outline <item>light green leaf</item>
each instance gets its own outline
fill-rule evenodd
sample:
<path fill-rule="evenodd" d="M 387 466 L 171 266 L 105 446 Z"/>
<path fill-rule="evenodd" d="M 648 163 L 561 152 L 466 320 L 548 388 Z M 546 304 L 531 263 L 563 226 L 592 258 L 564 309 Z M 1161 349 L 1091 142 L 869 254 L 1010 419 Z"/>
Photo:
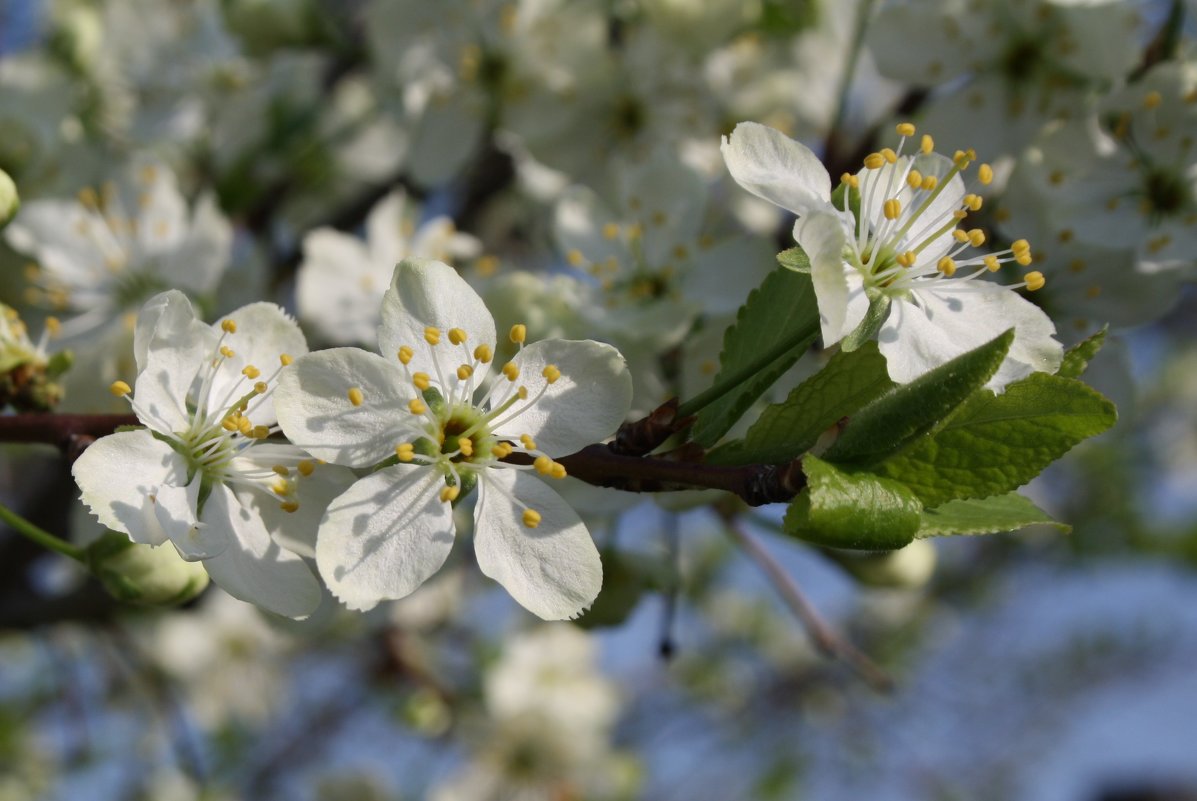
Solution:
<path fill-rule="evenodd" d="M 877 466 L 876 472 L 908 485 L 928 507 L 935 507 L 953 499 L 983 497 L 1007 493 L 1026 483 L 1079 442 L 1106 430 L 1118 419 L 1114 404 L 1080 381 L 1035 372 L 1027 378 L 1007 386 L 1001 396 L 984 389 L 970 398 L 939 430 Z"/>
<path fill-rule="evenodd" d="M 870 342 L 851 353 L 841 351 L 835 354 L 824 368 L 794 389 L 784 402 L 766 407 L 743 439 L 718 447 L 708 455 L 708 461 L 715 464 L 781 463 L 795 458 L 811 448 L 822 434 L 844 417 L 852 414 L 895 386 L 887 375 L 885 358 L 878 352 L 876 343 Z"/>
<path fill-rule="evenodd" d="M 1071 527 L 1055 520 L 1022 495 L 1013 492 L 992 497 L 950 501 L 936 508 L 923 511 L 921 524 L 915 536 L 921 538 L 949 535 L 978 535 L 1014 531 L 1030 525 L 1041 524 L 1053 526 L 1067 533 Z"/>
<path fill-rule="evenodd" d="M 782 524 L 786 532 L 801 539 L 828 547 L 864 550 L 891 550 L 903 547 L 911 542 L 919 527 L 922 507 L 917 498 L 900 483 L 866 473 L 846 473 L 808 453 L 802 460 L 808 483 L 789 508 Z"/>
<path fill-rule="evenodd" d="M 993 340 L 938 367 L 908 384 L 898 386 L 862 409 L 851 419 L 838 439 L 824 455 L 828 461 L 865 468 L 873 465 L 894 454 L 928 432 L 989 380 L 1001 364 L 1014 338 L 1012 329 Z"/>
<path fill-rule="evenodd" d="M 809 273 L 811 269 L 809 258 L 799 246 L 782 251 L 776 255 L 777 260 L 780 265 L 789 270 L 802 273 Z"/>
<path fill-rule="evenodd" d="M 1059 377 L 1068 378 L 1078 378 L 1085 372 L 1089 363 L 1103 347 L 1108 328 L 1104 328 L 1066 351 L 1060 366 L 1056 373 Z"/>
<path fill-rule="evenodd" d="M 738 312 L 736 322 L 725 332 L 719 370 L 713 386 L 729 385 L 725 394 L 702 408 L 692 430 L 692 438 L 705 447 L 713 446 L 764 392 L 805 352 L 817 335 L 819 324 L 817 304 L 809 276 L 784 269 L 773 271 L 750 295 Z M 744 367 L 762 359 L 770 353 L 778 354 L 745 380 L 736 374 Z"/>

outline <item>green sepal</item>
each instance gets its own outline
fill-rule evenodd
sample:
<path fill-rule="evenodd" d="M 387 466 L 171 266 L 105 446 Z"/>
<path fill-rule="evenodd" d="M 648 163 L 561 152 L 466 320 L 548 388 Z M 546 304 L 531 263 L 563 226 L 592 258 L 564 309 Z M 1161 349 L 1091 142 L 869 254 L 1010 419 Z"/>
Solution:
<path fill-rule="evenodd" d="M 478 483 L 478 476 L 476 472 L 472 470 L 458 470 L 461 479 L 459 495 L 451 502 L 454 508 L 468 497 L 475 489 Z M 457 484 L 452 475 L 447 475 L 445 480 L 447 486 L 454 486 Z"/>
<path fill-rule="evenodd" d="M 1108 330 L 1107 326 L 1066 351 L 1056 375 L 1065 378 L 1080 378 L 1084 373 L 1092 360 L 1103 347 Z"/>
<path fill-rule="evenodd" d="M 872 340 L 878 333 L 889 315 L 891 300 L 889 296 L 883 293 L 875 293 L 870 299 L 867 311 L 860 323 L 854 330 L 841 340 L 840 345 L 842 350 L 849 352 L 855 351 L 866 342 Z"/>
<path fill-rule="evenodd" d="M 1072 529 L 1068 525 L 1055 520 L 1022 495 L 1012 492 L 985 498 L 953 500 L 932 509 L 924 509 L 919 529 L 915 536 L 921 538 L 951 535 L 978 535 L 1013 531 L 1032 525 L 1050 525 L 1066 533 Z"/>
<path fill-rule="evenodd" d="M 421 392 L 424 401 L 430 410 L 437 416 L 443 418 L 446 410 L 446 404 L 443 395 L 436 387 L 430 386 Z"/>
<path fill-rule="evenodd" d="M 791 504 L 783 521 L 784 530 L 790 535 L 826 547 L 862 550 L 894 550 L 910 544 L 919 528 L 922 505 L 912 492 L 898 482 L 867 473 L 843 472 L 831 464 L 809 454 L 803 458 L 803 469 L 807 477 L 807 485 Z"/>
<path fill-rule="evenodd" d="M 888 376 L 886 362 L 874 342 L 868 342 L 854 352 L 837 352 L 821 370 L 792 390 L 784 402 L 766 407 L 742 439 L 719 446 L 708 454 L 708 463 L 728 465 L 761 463 L 778 464 L 796 458 L 814 446 L 821 435 L 844 418 L 850 416 L 895 386 Z"/>
<path fill-rule="evenodd" d="M 811 266 L 809 258 L 802 248 L 798 247 L 793 247 L 778 253 L 776 258 L 779 264 L 786 269 L 796 272 L 809 274 L 811 270 Z"/>
<path fill-rule="evenodd" d="M 1010 329 L 990 342 L 959 356 L 921 376 L 909 384 L 900 385 L 864 408 L 850 420 L 837 440 L 823 455 L 828 461 L 864 468 L 871 466 L 898 452 L 931 430 L 992 377 L 1001 365 L 1014 339 L 1014 330 Z"/>
<path fill-rule="evenodd" d="M 46 375 L 50 378 L 56 378 L 67 372 L 74 365 L 74 356 L 72 350 L 61 350 L 49 356 L 46 368 Z"/>

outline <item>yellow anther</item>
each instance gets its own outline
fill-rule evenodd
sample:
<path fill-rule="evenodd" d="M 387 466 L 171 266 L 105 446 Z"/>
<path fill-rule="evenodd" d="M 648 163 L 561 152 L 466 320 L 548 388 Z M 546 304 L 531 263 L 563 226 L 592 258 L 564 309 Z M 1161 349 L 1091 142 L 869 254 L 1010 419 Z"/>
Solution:
<path fill-rule="evenodd" d="M 295 359 L 290 355 L 285 353 L 279 354 L 279 359 L 281 366 L 285 367 L 291 365 Z"/>
<path fill-rule="evenodd" d="M 254 384 L 254 389 L 257 394 L 265 394 L 269 389 L 267 382 L 259 381 Z"/>
<path fill-rule="evenodd" d="M 1152 90 L 1145 95 L 1143 102 L 1144 109 L 1154 109 L 1158 107 L 1162 104 L 1163 100 L 1161 93 L 1155 90 Z"/>
<path fill-rule="evenodd" d="M 315 467 L 314 463 L 308 460 L 301 460 L 297 465 L 297 469 L 300 474 L 305 477 L 310 476 L 314 471 Z"/>
<path fill-rule="evenodd" d="M 900 136 L 907 137 L 913 136 L 916 132 L 916 128 L 912 123 L 906 122 L 897 124 L 896 131 Z"/>
<path fill-rule="evenodd" d="M 347 392 L 347 397 L 351 404 L 356 407 L 360 406 L 364 400 L 364 395 L 361 389 L 357 387 L 350 387 Z"/>
<path fill-rule="evenodd" d="M 543 369 L 542 374 L 550 385 L 561 377 L 561 371 L 554 365 L 550 364 Z"/>
<path fill-rule="evenodd" d="M 662 211 L 658 210 L 653 212 L 649 219 L 651 223 L 659 227 L 665 225 L 668 220 L 668 215 Z M 639 234 L 639 230 L 634 228 L 629 233 L 635 236 Z"/>
<path fill-rule="evenodd" d="M 413 374 L 412 379 L 413 385 L 422 392 L 430 387 L 430 377 L 428 374 L 421 372 L 417 372 Z"/>
<path fill-rule="evenodd" d="M 299 503 L 296 501 L 286 501 L 281 503 L 280 504 L 280 508 L 287 513 L 293 513 L 297 511 L 299 507 Z"/>
<path fill-rule="evenodd" d="M 470 365 L 462 364 L 456 369 L 456 374 L 459 379 L 463 381 L 468 380 L 473 374 L 474 370 Z"/>
<path fill-rule="evenodd" d="M 980 247 L 986 242 L 987 238 L 983 230 L 979 229 L 971 229 L 968 233 L 968 238 L 969 242 L 972 247 Z"/>
<path fill-rule="evenodd" d="M 264 425 L 253 426 L 252 431 L 249 436 L 256 439 L 265 439 L 269 437 L 270 433 L 269 427 Z"/>
<path fill-rule="evenodd" d="M 689 258 L 689 250 L 684 245 L 678 244 L 672 250 L 673 257 L 679 260 L 684 260 Z"/>
<path fill-rule="evenodd" d="M 132 389 L 129 384 L 122 380 L 117 380 L 112 383 L 109 388 L 110 392 L 115 396 L 119 397 L 123 397 L 131 393 Z"/>
<path fill-rule="evenodd" d="M 95 190 L 90 187 L 84 187 L 78 191 L 77 196 L 78 201 L 84 206 L 90 210 L 97 210 L 99 207 L 99 198 Z"/>
<path fill-rule="evenodd" d="M 956 271 L 956 264 L 952 258 L 944 255 L 937 264 L 937 269 L 946 277 L 952 277 Z"/>
<path fill-rule="evenodd" d="M 489 254 L 478 257 L 475 263 L 475 267 L 482 276 L 490 276 L 497 272 L 500 266 L 500 260 L 495 256 Z"/>
<path fill-rule="evenodd" d="M 855 175 L 845 172 L 840 175 L 840 183 L 850 186 L 856 186 L 858 182 Z"/>
<path fill-rule="evenodd" d="M 921 188 L 924 190 L 929 191 L 934 190 L 938 184 L 938 177 L 929 175 L 924 177 Z"/>
<path fill-rule="evenodd" d="M 45 323 L 46 328 L 52 337 L 56 337 L 61 333 L 62 325 L 58 317 L 50 316 L 46 318 Z"/>
<path fill-rule="evenodd" d="M 405 345 L 400 347 L 397 353 L 398 358 L 401 363 L 405 365 L 409 364 L 414 355 L 414 350 L 410 347 Z"/>
<path fill-rule="evenodd" d="M 533 463 L 534 470 L 539 473 L 545 475 L 549 474 L 552 470 L 553 460 L 546 455 L 541 455 L 536 458 Z"/>
<path fill-rule="evenodd" d="M 458 446 L 463 456 L 469 457 L 473 455 L 474 452 L 473 443 L 471 439 L 467 437 L 461 437 L 458 441 Z"/>
<path fill-rule="evenodd" d="M 605 238 L 609 240 L 614 240 L 619 236 L 620 230 L 618 224 L 611 222 L 607 222 L 602 229 L 602 233 Z"/>
<path fill-rule="evenodd" d="M 1023 251 L 1014 254 L 1014 261 L 1021 266 L 1029 266 L 1033 261 L 1033 257 L 1029 250 Z"/>
<path fill-rule="evenodd" d="M 962 220 L 966 218 L 969 213 L 965 210 L 961 209 L 961 210 L 954 211 L 952 215 L 954 219 L 958 220 Z"/>
<path fill-rule="evenodd" d="M 236 354 L 233 350 L 226 345 L 222 345 L 219 349 L 219 354 L 225 358 L 231 358 Z"/>
<path fill-rule="evenodd" d="M 427 410 L 427 408 L 420 398 L 415 398 L 409 402 L 408 407 L 410 412 L 415 415 L 423 415 Z"/>
<path fill-rule="evenodd" d="M 225 333 L 232 334 L 237 332 L 237 326 L 234 320 L 230 319 L 226 319 L 221 322 L 221 328 Z"/>
<path fill-rule="evenodd" d="M 292 488 L 291 483 L 280 478 L 273 481 L 270 485 L 270 489 L 279 496 L 286 496 L 292 493 Z"/>
<path fill-rule="evenodd" d="M 964 196 L 963 201 L 964 205 L 971 211 L 979 211 L 983 204 L 983 199 L 981 196 L 974 194 L 968 194 Z"/>
<path fill-rule="evenodd" d="M 1045 277 L 1040 271 L 1033 271 L 1026 274 L 1024 277 L 1028 291 L 1036 291 L 1042 288 L 1045 284 Z"/>
<path fill-rule="evenodd" d="M 917 170 L 912 170 L 907 174 L 906 182 L 911 189 L 916 190 L 920 188 L 923 180 L 923 175 Z"/>
<path fill-rule="evenodd" d="M 517 390 L 517 395 L 520 400 L 526 400 L 528 396 L 528 390 L 526 386 L 520 385 Z"/>
<path fill-rule="evenodd" d="M 964 243 L 969 240 L 968 233 L 962 229 L 955 229 L 952 233 L 953 237 L 956 241 L 960 243 Z"/>
<path fill-rule="evenodd" d="M 491 455 L 497 459 L 502 459 L 511 454 L 512 450 L 510 443 L 502 442 L 491 447 Z"/>
<path fill-rule="evenodd" d="M 455 486 L 447 486 L 442 488 L 439 495 L 440 500 L 445 503 L 449 503 L 453 501 L 458 497 L 460 492 L 459 487 Z"/>
<path fill-rule="evenodd" d="M 992 181 L 994 177 L 994 173 L 992 167 L 988 164 L 981 164 L 978 170 L 978 179 L 982 185 L 989 185 Z"/>
<path fill-rule="evenodd" d="M 474 348 L 473 357 L 483 364 L 489 364 L 493 357 L 493 354 L 490 346 L 486 344 L 482 344 Z"/>
<path fill-rule="evenodd" d="M 870 170 L 875 170 L 881 168 L 886 162 L 885 157 L 880 153 L 872 153 L 865 157 L 863 163 L 866 168 Z"/>
<path fill-rule="evenodd" d="M 286 466 L 277 464 L 272 466 L 271 470 L 280 476 L 285 477 L 290 476 L 290 470 Z"/>
<path fill-rule="evenodd" d="M 1028 240 L 1024 239 L 1015 240 L 1011 245 L 1011 250 L 1016 254 L 1020 252 L 1030 251 L 1030 244 Z"/>
<path fill-rule="evenodd" d="M 586 263 L 586 259 L 580 251 L 576 249 L 572 249 L 567 252 L 566 257 L 571 266 L 580 267 Z"/>
<path fill-rule="evenodd" d="M 997 256 L 991 254 L 986 256 L 983 259 L 985 265 L 989 271 L 994 272 L 998 271 L 1001 267 L 1001 263 L 997 257 Z"/>
<path fill-rule="evenodd" d="M 239 430 L 239 417 L 233 416 L 228 416 L 222 420 L 221 425 L 226 431 L 233 432 Z"/>
<path fill-rule="evenodd" d="M 400 462 L 410 462 L 414 456 L 414 446 L 410 443 L 401 443 L 395 446 L 395 453 Z"/>
<path fill-rule="evenodd" d="M 526 325 L 522 324 L 516 324 L 511 327 L 509 334 L 510 341 L 513 343 L 520 344 L 524 343 L 526 339 L 527 333 Z"/>
<path fill-rule="evenodd" d="M 525 526 L 532 529 L 537 528 L 542 518 L 539 513 L 532 509 L 527 509 L 523 512 L 522 521 Z"/>
<path fill-rule="evenodd" d="M 901 214 L 901 204 L 899 200 L 895 198 L 890 198 L 885 201 L 883 205 L 883 211 L 884 217 L 888 220 L 895 220 L 899 218 Z"/>
<path fill-rule="evenodd" d="M 460 328 L 451 328 L 448 333 L 450 342 L 455 345 L 459 345 L 467 341 L 468 335 L 466 331 Z"/>
<path fill-rule="evenodd" d="M 245 436 L 249 436 L 252 434 L 254 426 L 248 417 L 240 416 L 237 419 L 237 427 L 240 433 Z"/>
<path fill-rule="evenodd" d="M 916 263 L 917 255 L 914 251 L 906 251 L 898 256 L 897 260 L 900 265 L 906 268 L 910 268 Z"/>
<path fill-rule="evenodd" d="M 880 152 L 887 162 L 891 164 L 895 163 L 897 159 L 897 153 L 892 149 L 887 147 L 882 149 Z"/>
<path fill-rule="evenodd" d="M 524 434 L 519 437 L 519 439 L 522 445 L 528 450 L 536 450 L 536 444 L 532 437 L 528 434 Z"/>
<path fill-rule="evenodd" d="M 934 140 L 930 135 L 925 134 L 921 137 L 920 150 L 923 154 L 929 154 L 934 151 Z"/>
<path fill-rule="evenodd" d="M 252 380 L 259 378 L 261 374 L 260 370 L 253 365 L 248 365 L 241 370 L 244 376 Z"/>
<path fill-rule="evenodd" d="M 567 471 L 564 465 L 555 461 L 549 475 L 556 479 L 561 479 L 567 477 Z"/>
<path fill-rule="evenodd" d="M 513 362 L 508 362 L 502 367 L 501 372 L 509 381 L 514 382 L 519 378 L 520 372 L 519 368 Z"/>
<path fill-rule="evenodd" d="M 440 338 L 440 331 L 437 327 L 429 326 L 424 328 L 424 340 L 430 345 L 435 345 L 439 344 Z"/>

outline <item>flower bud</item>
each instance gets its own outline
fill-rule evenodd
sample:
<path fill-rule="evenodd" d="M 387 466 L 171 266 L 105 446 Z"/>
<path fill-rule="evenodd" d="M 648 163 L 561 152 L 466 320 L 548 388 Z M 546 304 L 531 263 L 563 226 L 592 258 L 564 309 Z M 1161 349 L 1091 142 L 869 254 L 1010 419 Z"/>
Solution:
<path fill-rule="evenodd" d="M 16 214 L 20 206 L 20 201 L 16 186 L 12 179 L 4 170 L 0 168 L 0 229 L 7 225 Z"/>
<path fill-rule="evenodd" d="M 186 562 L 172 546 L 150 546 L 131 542 L 125 534 L 109 531 L 86 548 L 89 567 L 93 574 L 113 597 L 123 602 L 155 606 L 172 606 L 184 603 L 198 596 L 208 585 L 209 577 L 200 562 Z"/>

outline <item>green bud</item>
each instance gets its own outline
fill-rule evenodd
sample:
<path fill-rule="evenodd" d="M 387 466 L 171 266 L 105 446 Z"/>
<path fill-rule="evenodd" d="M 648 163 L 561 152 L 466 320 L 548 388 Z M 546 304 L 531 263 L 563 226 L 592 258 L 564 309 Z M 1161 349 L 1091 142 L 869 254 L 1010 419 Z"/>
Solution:
<path fill-rule="evenodd" d="M 20 201 L 17 188 L 11 177 L 2 169 L 0 169 L 0 229 L 6 226 L 16 214 L 20 206 Z"/>
<path fill-rule="evenodd" d="M 176 606 L 197 597 L 208 585 L 209 577 L 201 563 L 184 561 L 172 546 L 151 546 L 133 543 L 124 534 L 108 531 L 86 549 L 88 563 L 92 573 L 113 597 L 123 602 L 155 606 Z"/>

